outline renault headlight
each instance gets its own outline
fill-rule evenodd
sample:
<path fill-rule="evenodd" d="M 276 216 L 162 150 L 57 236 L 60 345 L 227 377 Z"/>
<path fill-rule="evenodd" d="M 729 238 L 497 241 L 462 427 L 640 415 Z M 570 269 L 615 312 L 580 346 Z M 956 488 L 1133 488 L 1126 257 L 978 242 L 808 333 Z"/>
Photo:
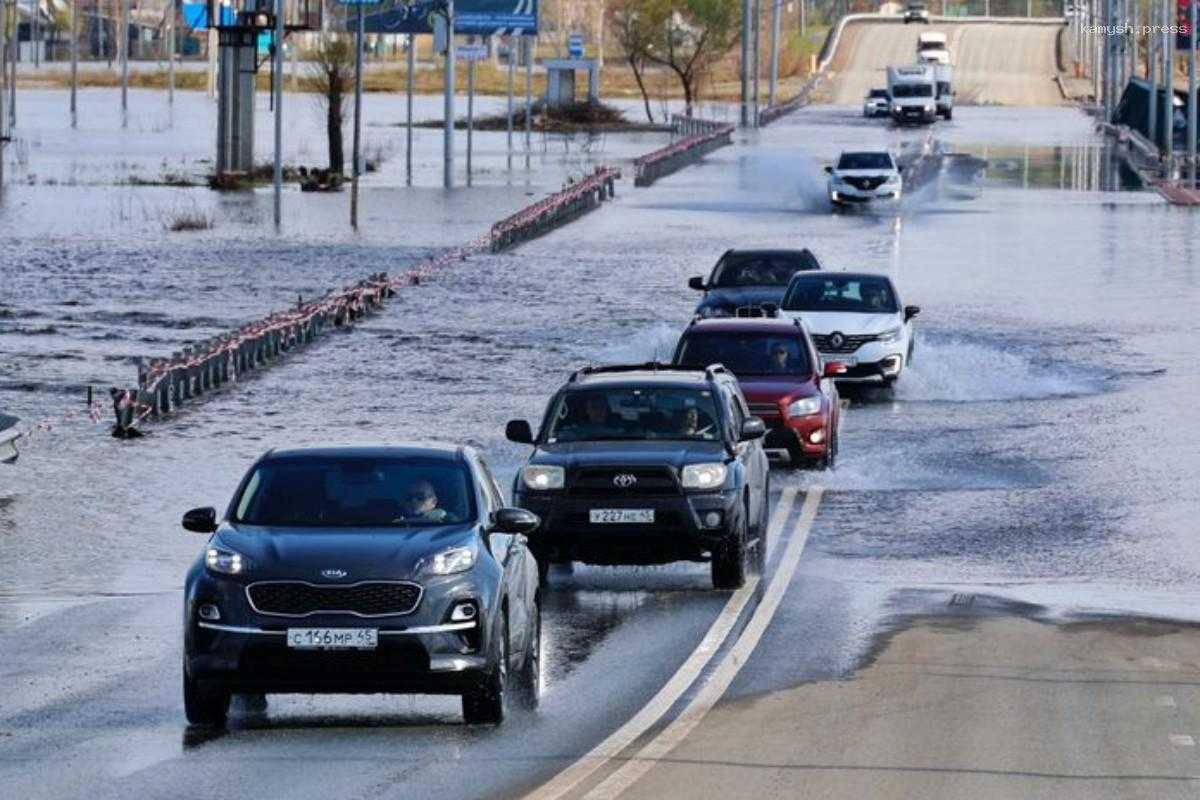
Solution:
<path fill-rule="evenodd" d="M 819 397 L 805 397 L 792 401 L 787 408 L 787 415 L 790 417 L 801 417 L 816 414 L 821 411 L 821 401 Z"/>
<path fill-rule="evenodd" d="M 883 344 L 889 344 L 898 342 L 901 339 L 903 332 L 902 326 L 897 326 L 878 334 L 877 341 Z"/>
<path fill-rule="evenodd" d="M 897 173 L 889 176 L 886 182 L 889 185 L 893 185 L 900 184 L 902 179 L 900 175 Z"/>
<path fill-rule="evenodd" d="M 464 572 L 472 568 L 475 562 L 475 552 L 473 548 L 467 547 L 455 547 L 440 552 L 421 561 L 418 566 L 418 572 L 423 575 L 442 576 Z"/>
<path fill-rule="evenodd" d="M 214 572 L 229 575 L 239 575 L 245 572 L 249 565 L 248 560 L 238 552 L 223 547 L 211 546 L 205 552 L 205 563 L 208 569 Z"/>
<path fill-rule="evenodd" d="M 721 463 L 703 463 L 684 466 L 681 474 L 682 484 L 685 489 L 712 489 L 721 487 L 725 482 L 727 475 L 727 467 Z"/>
<path fill-rule="evenodd" d="M 565 481 L 565 472 L 563 467 L 551 465 L 528 465 L 522 471 L 522 480 L 525 486 L 532 490 L 551 490 L 563 488 Z"/>

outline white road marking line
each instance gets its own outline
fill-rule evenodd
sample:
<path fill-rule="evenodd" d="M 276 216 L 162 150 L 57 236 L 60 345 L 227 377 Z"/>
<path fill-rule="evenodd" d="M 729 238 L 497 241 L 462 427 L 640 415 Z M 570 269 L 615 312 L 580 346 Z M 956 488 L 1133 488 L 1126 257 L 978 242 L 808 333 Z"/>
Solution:
<path fill-rule="evenodd" d="M 734 592 L 697 647 L 669 680 L 640 711 L 597 746 L 550 780 L 526 796 L 524 800 L 558 800 L 619 754 L 661 719 L 693 682 L 720 647 L 758 587 L 761 578 L 753 575 L 742 588 Z M 792 486 L 783 490 L 769 522 L 770 538 L 774 539 L 795 505 L 798 490 Z"/>
<path fill-rule="evenodd" d="M 683 712 L 633 757 L 586 795 L 584 800 L 614 800 L 648 772 L 685 739 L 717 702 L 750 657 L 774 615 L 793 577 L 810 531 L 823 493 L 823 487 L 815 486 L 808 491 L 795 529 L 767 591 L 748 624 L 730 650 Z"/>
<path fill-rule="evenodd" d="M 1170 695 L 1164 695 L 1156 698 L 1155 705 L 1161 707 L 1173 708 L 1176 707 L 1176 701 L 1174 697 Z"/>
<path fill-rule="evenodd" d="M 1169 736 L 1170 743 L 1179 747 L 1195 747 L 1195 740 L 1191 735 L 1181 734 L 1173 734 Z"/>

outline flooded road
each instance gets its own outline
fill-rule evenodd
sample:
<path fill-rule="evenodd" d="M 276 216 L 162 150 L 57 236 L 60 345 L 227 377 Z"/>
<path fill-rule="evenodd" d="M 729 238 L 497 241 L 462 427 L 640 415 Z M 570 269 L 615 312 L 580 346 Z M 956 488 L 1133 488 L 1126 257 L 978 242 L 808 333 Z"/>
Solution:
<path fill-rule="evenodd" d="M 945 147 L 990 159 L 975 192 L 931 186 L 908 196 L 898 214 L 830 214 L 821 169 L 843 149 L 900 145 L 921 135 L 864 120 L 853 107 L 813 107 L 792 115 L 646 190 L 620 185 L 616 204 L 507 254 L 475 258 L 395 297 L 386 311 L 191 409 L 136 442 L 117 442 L 84 425 L 46 434 L 0 480 L 0 779 L 28 797 L 209 795 L 486 796 L 517 793 L 556 772 L 639 709 L 693 649 L 724 603 L 701 564 L 642 570 L 586 568 L 551 575 L 544 708 L 497 731 L 463 729 L 454 701 L 425 698 L 272 698 L 268 712 L 236 711 L 230 734 L 211 740 L 184 729 L 179 690 L 179 583 L 202 541 L 177 527 L 183 509 L 224 502 L 249 461 L 267 447 L 328 441 L 369 442 L 430 438 L 477 442 L 507 484 L 525 452 L 502 438 L 505 419 L 538 417 L 551 390 L 580 364 L 667 357 L 698 298 L 685 284 L 731 246 L 810 247 L 828 268 L 888 271 L 907 302 L 922 306 L 915 362 L 892 396 L 857 392 L 844 418 L 839 470 L 821 475 L 773 474 L 773 486 L 826 487 L 799 570 L 761 644 L 731 688 L 735 697 L 853 671 L 868 656 L 873 639 L 908 614 L 946 607 L 956 596 L 1049 617 L 1112 612 L 1198 618 L 1200 556 L 1191 544 L 1200 510 L 1200 415 L 1191 399 L 1200 376 L 1193 350 L 1200 288 L 1199 221 L 1146 193 L 1123 191 L 1087 118 L 1070 109 L 964 108 L 935 132 Z M 51 190 L 79 198 L 62 186 L 12 193 L 0 221 L 7 242 L 0 310 L 0 408 L 31 419 L 82 403 L 80 386 L 129 382 L 133 356 L 160 354 L 279 305 L 381 269 L 397 270 L 434 247 L 464 241 L 497 215 L 488 197 L 519 200 L 506 184 L 467 199 L 416 189 L 435 217 L 399 212 L 356 238 L 323 222 L 268 237 L 261 226 L 228 222 L 194 238 L 167 237 L 148 223 L 130 236 L 77 215 L 26 227 Z M 321 221 L 318 199 L 301 217 Z"/>

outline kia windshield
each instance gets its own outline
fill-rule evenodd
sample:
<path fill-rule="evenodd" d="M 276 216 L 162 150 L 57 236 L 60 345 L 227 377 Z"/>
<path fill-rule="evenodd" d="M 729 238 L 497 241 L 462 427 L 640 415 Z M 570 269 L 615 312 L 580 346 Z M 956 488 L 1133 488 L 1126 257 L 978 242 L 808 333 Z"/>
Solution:
<path fill-rule="evenodd" d="M 460 524 L 475 518 L 472 484 L 466 465 L 446 460 L 347 458 L 330 457 L 267 461 L 257 466 L 235 502 L 235 522 L 253 525 L 288 527 L 403 527 Z"/>
<path fill-rule="evenodd" d="M 678 440 L 715 441 L 720 438 L 720 420 L 712 392 L 707 389 L 665 388 L 617 388 L 613 387 L 571 391 L 561 394 L 553 409 L 546 438 L 547 443 L 614 440 Z"/>

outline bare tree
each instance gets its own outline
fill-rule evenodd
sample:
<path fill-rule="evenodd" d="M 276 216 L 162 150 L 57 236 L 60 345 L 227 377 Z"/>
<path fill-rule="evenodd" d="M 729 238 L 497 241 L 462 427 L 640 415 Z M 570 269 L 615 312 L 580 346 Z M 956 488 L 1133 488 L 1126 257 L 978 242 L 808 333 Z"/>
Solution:
<path fill-rule="evenodd" d="M 620 45 L 642 95 L 648 120 L 653 124 L 654 120 L 649 101 L 648 93 L 644 80 L 644 73 L 648 50 L 653 39 L 652 25 L 644 17 L 645 9 L 640 7 L 647 5 L 639 0 L 612 0 L 606 11 L 607 24 Z"/>
<path fill-rule="evenodd" d="M 348 35 L 326 34 L 320 38 L 317 45 L 309 50 L 306 56 L 309 71 L 317 92 L 318 103 L 325 115 L 328 144 L 329 171 L 337 176 L 344 172 L 344 150 L 343 131 L 346 117 L 345 108 L 347 95 L 352 91 L 355 65 L 355 54 L 353 40 Z"/>
<path fill-rule="evenodd" d="M 691 117 L 700 82 L 714 65 L 728 53 L 740 31 L 740 6 L 733 0 L 641 0 L 653 4 L 663 11 L 650 17 L 659 21 L 653 27 L 655 35 L 651 45 L 646 52 L 646 59 L 671 69 L 677 76 L 685 95 L 686 113 Z"/>

